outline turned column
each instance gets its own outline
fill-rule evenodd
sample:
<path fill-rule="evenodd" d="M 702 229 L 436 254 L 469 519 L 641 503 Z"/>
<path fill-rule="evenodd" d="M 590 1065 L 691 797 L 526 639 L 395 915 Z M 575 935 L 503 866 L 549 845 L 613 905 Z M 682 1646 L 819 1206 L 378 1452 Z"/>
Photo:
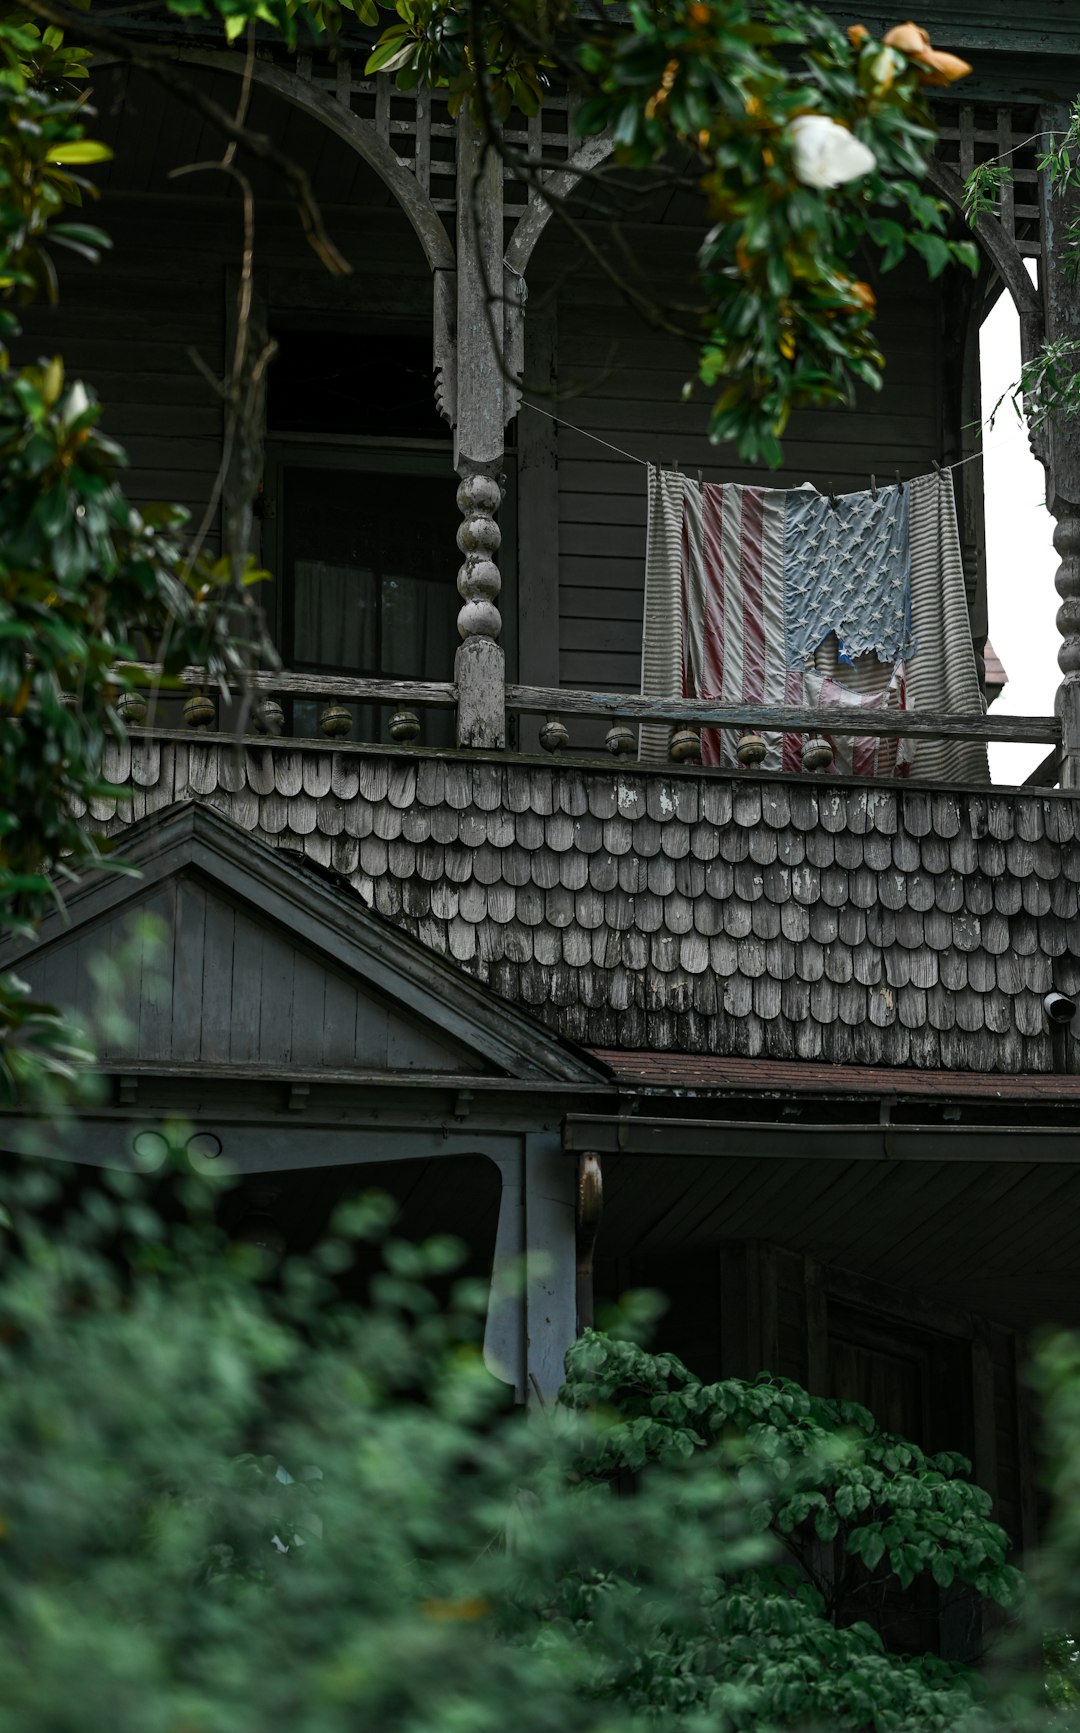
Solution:
<path fill-rule="evenodd" d="M 457 578 L 457 588 L 463 604 L 456 619 L 461 642 L 455 657 L 455 676 L 458 687 L 457 743 L 462 746 L 505 746 L 504 693 L 504 652 L 497 641 L 502 623 L 497 601 L 502 581 L 495 558 L 502 538 L 496 516 L 503 495 L 499 479 L 482 469 L 466 469 L 457 491 L 457 503 L 465 518 L 457 532 L 457 546 L 465 557 Z"/>
<path fill-rule="evenodd" d="M 505 660 L 498 640 L 502 622 L 497 603 L 501 581 L 496 559 L 501 537 L 496 517 L 501 501 L 506 389 L 500 351 L 503 316 L 502 160 L 463 109 L 459 120 L 457 198 L 457 358 L 455 464 L 460 480 L 456 502 L 464 517 L 456 538 L 464 559 L 457 580 L 462 603 L 457 622 L 461 641 L 454 664 L 458 690 L 457 743 L 463 747 L 493 748 L 505 746 Z"/>
<path fill-rule="evenodd" d="M 1062 726 L 1061 787 L 1073 789 L 1080 788 L 1080 505 L 1076 502 L 1056 499 L 1050 504 L 1057 521 L 1053 539 L 1060 561 L 1055 577 L 1055 586 L 1062 600 L 1055 620 L 1063 641 L 1058 651 L 1058 661 L 1062 676 L 1055 703 L 1055 712 Z"/>
<path fill-rule="evenodd" d="M 1055 520 L 1054 545 L 1060 560 L 1054 583 L 1062 601 L 1055 620 L 1063 641 L 1057 654 L 1062 677 L 1054 707 L 1063 731 L 1060 783 L 1063 788 L 1080 789 L 1080 422 L 1057 415 L 1049 420 L 1047 443 L 1047 505 Z M 1080 340 L 1080 303 L 1075 282 L 1068 279 L 1063 251 L 1068 224 L 1080 216 L 1080 197 L 1075 190 L 1051 187 L 1044 174 L 1041 187 L 1042 255 L 1040 275 L 1044 299 L 1045 341 Z M 1062 131 L 1068 124 L 1068 109 L 1059 105 L 1043 112 L 1043 125 L 1049 130 Z"/>

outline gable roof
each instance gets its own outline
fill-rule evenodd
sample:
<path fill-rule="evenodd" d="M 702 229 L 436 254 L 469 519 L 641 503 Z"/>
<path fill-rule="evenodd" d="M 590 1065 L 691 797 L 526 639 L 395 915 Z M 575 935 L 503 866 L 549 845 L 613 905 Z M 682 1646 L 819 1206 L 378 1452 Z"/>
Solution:
<path fill-rule="evenodd" d="M 310 873 L 301 861 L 256 839 L 205 805 L 190 800 L 133 824 L 117 850 L 117 859 L 137 874 L 102 867 L 84 876 L 60 910 L 44 921 L 37 940 L 9 951 L 39 993 L 90 1011 L 95 994 L 87 958 L 128 945 L 128 979 L 143 957 L 137 917 L 144 913 L 164 916 L 166 953 L 153 961 L 158 983 L 137 997 L 135 1060 L 198 1063 L 200 1071 L 277 1067 L 280 1072 L 477 1075 L 535 1085 L 596 1085 L 605 1074 L 569 1043 L 496 998 L 489 990 L 374 913 L 351 889 Z"/>

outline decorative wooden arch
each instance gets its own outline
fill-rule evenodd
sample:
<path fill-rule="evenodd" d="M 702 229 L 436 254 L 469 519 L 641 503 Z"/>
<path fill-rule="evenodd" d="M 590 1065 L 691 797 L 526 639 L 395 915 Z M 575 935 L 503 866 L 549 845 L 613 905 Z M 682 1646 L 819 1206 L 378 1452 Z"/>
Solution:
<path fill-rule="evenodd" d="M 970 225 L 976 240 L 998 272 L 1014 303 L 1022 321 L 1041 318 L 1041 299 L 1026 270 L 1021 255 L 997 219 L 984 212 Z M 935 191 L 960 214 L 964 215 L 964 184 L 959 174 L 950 166 L 931 158 L 926 177 Z"/>
<path fill-rule="evenodd" d="M 565 167 L 554 172 L 546 181 L 543 195 L 532 199 L 515 226 L 503 261 L 511 274 L 524 275 L 536 246 L 551 216 L 554 202 L 567 197 L 583 177 L 596 168 L 613 152 L 614 144 L 610 135 L 602 134 L 587 140 Z"/>
<path fill-rule="evenodd" d="M 359 116 L 308 79 L 273 62 L 256 58 L 251 67 L 253 82 L 320 122 L 363 158 L 393 194 L 404 211 L 419 240 L 432 273 L 454 271 L 456 264 L 453 245 L 431 199 L 372 123 Z M 215 50 L 181 49 L 176 57 L 184 63 L 242 76 L 248 63 L 244 55 Z"/>
<path fill-rule="evenodd" d="M 614 145 L 610 135 L 600 135 L 588 140 L 563 169 L 554 173 L 546 183 L 544 196 L 532 200 L 516 225 L 505 254 L 505 263 L 510 273 L 524 274 L 539 240 L 551 217 L 553 202 L 568 195 L 584 176 L 596 168 L 613 152 Z M 974 236 L 1001 277 L 1012 298 L 1023 323 L 1027 322 L 1028 331 L 1041 320 L 1041 299 L 1024 266 L 1023 259 L 998 221 L 988 214 L 982 214 L 972 226 Z M 947 164 L 931 158 L 926 177 L 935 191 L 961 215 L 964 210 L 964 185 L 958 173 Z"/>

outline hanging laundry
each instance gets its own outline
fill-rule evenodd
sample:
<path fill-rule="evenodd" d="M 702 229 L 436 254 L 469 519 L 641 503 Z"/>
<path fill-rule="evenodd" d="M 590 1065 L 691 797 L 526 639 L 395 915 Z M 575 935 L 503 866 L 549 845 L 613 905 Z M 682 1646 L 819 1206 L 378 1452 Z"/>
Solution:
<path fill-rule="evenodd" d="M 735 496 L 761 492 L 763 518 L 779 517 L 781 524 L 787 662 L 790 667 L 812 667 L 813 654 L 831 633 L 835 634 L 841 662 L 848 663 L 865 654 L 894 666 L 912 655 L 908 491 L 892 486 L 874 495 L 869 492 L 846 494 L 831 501 L 811 489 L 790 491 L 735 488 L 703 489 L 703 511 L 737 511 Z"/>
<path fill-rule="evenodd" d="M 982 713 L 949 474 L 923 476 L 898 488 L 840 496 L 834 503 L 808 486 L 792 490 L 696 485 L 683 475 L 651 470 L 642 673 L 643 695 L 714 697 L 727 704 L 829 708 L 836 703 Z M 927 741 L 901 743 L 879 736 L 835 736 L 835 768 L 876 776 L 908 773 L 950 781 L 988 781 L 985 748 L 978 743 Z M 769 737 L 765 769 L 800 769 L 801 739 Z M 732 732 L 705 730 L 702 739 L 704 762 L 736 764 Z M 649 724 L 641 729 L 642 756 L 666 761 L 670 729 Z"/>

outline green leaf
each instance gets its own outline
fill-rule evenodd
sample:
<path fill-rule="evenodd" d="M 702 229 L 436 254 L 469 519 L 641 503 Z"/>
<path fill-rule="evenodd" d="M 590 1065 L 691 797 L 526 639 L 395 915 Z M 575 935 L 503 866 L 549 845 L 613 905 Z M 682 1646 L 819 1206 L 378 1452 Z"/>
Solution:
<path fill-rule="evenodd" d="M 45 153 L 45 161 L 59 165 L 76 164 L 87 164 L 112 160 L 113 154 L 111 148 L 101 142 L 88 139 L 80 139 L 52 147 Z"/>
<path fill-rule="evenodd" d="M 949 1588 L 956 1577 L 955 1565 L 947 1554 L 937 1553 L 931 1557 L 931 1572 L 936 1583 L 943 1588 Z"/>

